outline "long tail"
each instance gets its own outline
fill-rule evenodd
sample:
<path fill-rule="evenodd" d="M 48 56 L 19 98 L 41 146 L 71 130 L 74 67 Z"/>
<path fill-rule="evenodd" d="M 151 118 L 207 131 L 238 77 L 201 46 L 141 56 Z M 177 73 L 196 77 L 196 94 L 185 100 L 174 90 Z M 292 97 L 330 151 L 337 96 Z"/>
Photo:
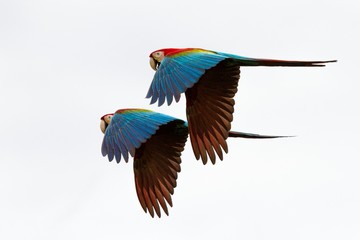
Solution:
<path fill-rule="evenodd" d="M 229 137 L 238 137 L 242 138 L 259 139 L 263 139 L 278 138 L 291 137 L 295 137 L 293 136 L 282 136 L 264 135 L 250 133 L 238 132 L 234 131 L 230 131 L 229 133 Z"/>
<path fill-rule="evenodd" d="M 292 61 L 286 60 L 266 59 L 246 58 L 238 57 L 240 58 L 233 58 L 233 60 L 239 64 L 241 66 L 262 66 L 277 67 L 281 66 L 286 67 L 321 67 L 325 66 L 326 63 L 330 63 L 337 62 L 337 60 L 317 61 Z"/>

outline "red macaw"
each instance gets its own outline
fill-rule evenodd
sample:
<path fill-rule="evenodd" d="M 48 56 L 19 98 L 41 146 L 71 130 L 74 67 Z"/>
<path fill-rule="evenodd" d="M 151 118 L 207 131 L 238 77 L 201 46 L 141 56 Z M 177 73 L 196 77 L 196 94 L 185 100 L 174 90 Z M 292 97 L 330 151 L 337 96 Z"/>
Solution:
<path fill-rule="evenodd" d="M 104 135 L 101 150 L 103 156 L 108 156 L 109 162 L 115 158 L 119 164 L 122 156 L 127 163 L 130 154 L 134 159 L 134 171 L 136 191 L 139 200 L 144 212 L 148 211 L 153 218 L 155 213 L 161 218 L 161 207 L 168 216 L 168 211 L 167 204 L 172 206 L 172 201 L 171 196 L 174 192 L 175 187 L 178 174 L 180 172 L 181 154 L 184 149 L 188 134 L 188 128 L 187 123 L 182 120 L 163 114 L 144 109 L 121 109 L 113 113 L 104 115 L 101 119 L 100 127 Z M 283 136 L 271 136 L 229 131 L 229 137 L 256 138 L 275 138 Z"/>
<path fill-rule="evenodd" d="M 277 66 L 300 67 L 320 67 L 330 62 L 334 62 L 337 60 L 325 61 L 293 61 L 266 59 L 258 59 L 245 57 L 197 48 L 187 48 L 181 49 L 169 48 L 154 51 L 150 55 L 150 65 L 156 71 L 146 97 L 151 99 L 151 105 L 157 101 L 159 106 L 163 104 L 166 98 L 169 106 L 172 102 L 174 97 L 176 102 L 179 101 L 181 93 L 185 93 L 186 99 L 186 112 L 192 147 L 195 155 L 197 159 L 201 158 L 204 164 L 207 164 L 207 154 L 214 165 L 216 157 L 215 153 L 223 160 L 222 149 L 226 152 L 228 151 L 226 140 L 229 135 L 233 118 L 235 100 L 233 99 L 236 93 L 240 74 L 239 66 Z"/>

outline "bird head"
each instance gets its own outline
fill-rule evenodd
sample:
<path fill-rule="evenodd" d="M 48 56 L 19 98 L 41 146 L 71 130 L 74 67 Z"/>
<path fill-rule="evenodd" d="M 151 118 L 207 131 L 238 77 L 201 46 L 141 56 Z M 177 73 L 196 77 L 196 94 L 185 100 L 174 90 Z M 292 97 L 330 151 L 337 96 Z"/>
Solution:
<path fill-rule="evenodd" d="M 162 60 L 164 59 L 165 53 L 165 52 L 161 50 L 157 50 L 159 51 L 152 52 L 149 57 L 150 57 L 150 65 L 153 70 L 157 71 L 157 69 L 158 69 L 160 65 Z"/>
<path fill-rule="evenodd" d="M 103 133 L 105 133 L 106 129 L 110 123 L 112 118 L 114 114 L 108 114 L 104 115 L 102 118 L 101 116 L 100 128 Z"/>

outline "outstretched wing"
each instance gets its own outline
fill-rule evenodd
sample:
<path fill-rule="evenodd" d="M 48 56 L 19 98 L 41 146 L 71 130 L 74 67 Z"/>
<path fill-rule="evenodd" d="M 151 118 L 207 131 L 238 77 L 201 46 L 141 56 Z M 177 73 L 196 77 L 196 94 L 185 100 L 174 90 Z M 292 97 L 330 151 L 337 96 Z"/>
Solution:
<path fill-rule="evenodd" d="M 336 60 L 324 61 L 293 61 L 270 59 L 260 59 L 252 58 L 225 53 L 212 51 L 198 48 L 187 48 L 183 49 L 164 49 L 167 50 L 171 50 L 164 58 L 154 76 L 153 80 L 146 96 L 147 98 L 151 98 L 151 104 L 155 103 L 157 100 L 160 107 L 164 103 L 166 98 L 169 106 L 172 102 L 174 97 L 177 102 L 180 98 L 180 94 L 185 92 L 187 89 L 192 87 L 199 79 L 203 75 L 205 71 L 215 66 L 222 61 L 226 59 L 233 59 L 240 66 L 287 66 L 292 67 L 301 66 L 305 67 L 316 66 L 320 67 L 325 65 L 327 63 L 336 62 Z"/>
<path fill-rule="evenodd" d="M 136 151 L 134 159 L 134 170 L 137 195 L 141 205 L 145 212 L 148 210 L 152 217 L 154 217 L 154 210 L 159 218 L 161 215 L 160 206 L 168 216 L 168 211 L 167 204 L 172 206 L 172 201 L 171 196 L 174 192 L 177 176 L 180 171 L 180 165 L 181 161 L 180 157 L 187 139 L 188 134 L 187 127 L 183 120 L 176 120 L 161 126 L 151 138 L 140 146 Z"/>
<path fill-rule="evenodd" d="M 135 154 L 135 150 L 140 147 L 141 144 L 145 142 L 158 130 L 160 126 L 176 119 L 176 118 L 148 110 L 142 109 L 123 109 L 116 112 L 112 118 L 110 123 L 105 132 L 101 150 L 104 157 L 107 155 L 110 162 L 115 158 L 119 164 L 122 155 L 127 163 L 129 152 L 133 157 Z"/>
<path fill-rule="evenodd" d="M 200 79 L 194 86 L 186 91 L 187 106 L 186 110 L 189 128 L 190 137 L 194 153 L 197 159 L 201 158 L 204 164 L 207 164 L 207 154 L 214 165 L 216 157 L 215 152 L 221 160 L 223 159 L 222 148 L 226 153 L 228 150 L 226 140 L 229 134 L 231 127 L 231 123 L 233 119 L 234 105 L 235 104 L 234 97 L 237 91 L 238 82 L 240 77 L 239 65 L 230 59 L 226 59 L 214 67 L 206 71 L 204 75 Z"/>
<path fill-rule="evenodd" d="M 151 104 L 155 103 L 157 100 L 160 107 L 164 103 L 166 97 L 169 106 L 172 102 L 174 97 L 177 103 L 180 98 L 180 94 L 185 92 L 189 88 L 190 88 L 197 82 L 207 69 L 211 69 L 228 56 L 219 55 L 214 52 L 201 49 L 191 49 L 189 50 L 185 50 L 171 55 L 165 56 L 155 74 L 152 82 L 147 94 L 146 98 L 151 98 Z"/>

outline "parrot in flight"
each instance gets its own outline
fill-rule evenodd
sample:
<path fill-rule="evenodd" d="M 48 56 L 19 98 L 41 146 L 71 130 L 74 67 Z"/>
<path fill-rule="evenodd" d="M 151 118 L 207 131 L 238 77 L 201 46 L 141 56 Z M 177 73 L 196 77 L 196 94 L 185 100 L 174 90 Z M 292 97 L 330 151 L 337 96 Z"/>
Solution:
<path fill-rule="evenodd" d="M 115 158 L 118 164 L 123 157 L 127 163 L 130 155 L 135 159 L 133 164 L 136 190 L 139 201 L 142 207 L 145 212 L 149 211 L 150 215 L 154 218 L 154 213 L 161 218 L 161 208 L 168 216 L 168 209 L 167 205 L 172 206 L 172 202 L 171 195 L 173 195 L 176 184 L 177 176 L 180 171 L 181 155 L 188 137 L 188 125 L 185 121 L 167 115 L 144 109 L 121 109 L 113 113 L 105 115 L 101 117 L 100 127 L 104 135 L 101 150 L 103 156 L 107 155 L 110 162 Z M 229 137 L 253 138 L 257 139 L 286 137 L 284 136 L 272 136 L 230 131 Z"/>
<path fill-rule="evenodd" d="M 227 154 L 228 148 L 225 140 L 230 136 L 231 123 L 233 119 L 234 105 L 235 104 L 234 97 L 237 91 L 238 83 L 240 76 L 240 67 L 245 66 L 272 66 L 301 67 L 321 67 L 330 62 L 336 62 L 336 60 L 324 61 L 291 61 L 283 60 L 250 58 L 236 55 L 197 48 L 168 48 L 154 51 L 150 55 L 150 66 L 156 71 L 147 94 L 145 98 L 151 98 L 151 104 L 158 102 L 159 106 L 163 105 L 166 99 L 169 106 L 172 102 L 174 98 L 177 103 L 179 101 L 181 93 L 185 93 L 186 101 L 186 113 L 191 142 L 196 159 L 201 158 L 206 165 L 208 156 L 213 164 L 215 164 L 216 158 L 215 151 L 221 160 L 223 159 L 222 148 Z"/>

